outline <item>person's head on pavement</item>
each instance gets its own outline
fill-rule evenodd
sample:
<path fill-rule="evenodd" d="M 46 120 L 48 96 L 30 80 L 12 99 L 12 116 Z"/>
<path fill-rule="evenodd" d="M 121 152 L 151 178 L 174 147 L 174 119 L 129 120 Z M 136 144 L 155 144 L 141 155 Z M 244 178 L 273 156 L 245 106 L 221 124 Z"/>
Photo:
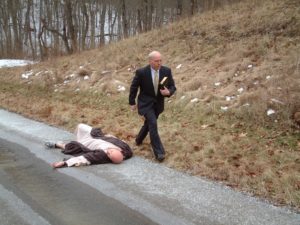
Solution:
<path fill-rule="evenodd" d="M 124 157 L 122 153 L 119 150 L 111 148 L 107 150 L 107 155 L 113 163 L 118 164 L 122 162 Z"/>

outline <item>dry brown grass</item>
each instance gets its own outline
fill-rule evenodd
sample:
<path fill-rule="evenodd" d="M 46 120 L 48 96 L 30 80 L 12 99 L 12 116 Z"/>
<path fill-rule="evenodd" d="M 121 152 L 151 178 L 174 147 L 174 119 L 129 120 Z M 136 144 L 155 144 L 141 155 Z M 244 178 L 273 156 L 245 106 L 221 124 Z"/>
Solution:
<path fill-rule="evenodd" d="M 297 0 L 276 1 L 246 1 L 196 16 L 138 36 L 98 49 L 58 58 L 21 68 L 7 69 L 0 69 L 0 106 L 34 119 L 68 129 L 72 131 L 78 122 L 82 122 L 103 128 L 128 141 L 134 148 L 135 154 L 153 160 L 149 139 L 140 147 L 134 146 L 134 138 L 143 121 L 130 111 L 127 103 L 128 89 L 135 69 L 147 63 L 146 55 L 155 48 L 163 53 L 165 64 L 172 67 L 178 90 L 173 98 L 166 100 L 166 111 L 160 116 L 159 128 L 167 152 L 166 165 L 188 173 L 220 181 L 232 187 L 269 199 L 275 204 L 288 205 L 300 210 L 300 140 L 299 127 L 293 119 L 300 110 L 300 28 L 300 6 Z M 21 73 L 34 72 L 28 79 L 21 79 Z M 267 109 L 275 110 L 275 114 L 267 116 Z M 220 110 L 224 106 L 228 107 L 227 111 Z M 198 98 L 197 102 L 191 103 L 193 98 Z M 117 90 L 125 86 L 125 91 Z"/>

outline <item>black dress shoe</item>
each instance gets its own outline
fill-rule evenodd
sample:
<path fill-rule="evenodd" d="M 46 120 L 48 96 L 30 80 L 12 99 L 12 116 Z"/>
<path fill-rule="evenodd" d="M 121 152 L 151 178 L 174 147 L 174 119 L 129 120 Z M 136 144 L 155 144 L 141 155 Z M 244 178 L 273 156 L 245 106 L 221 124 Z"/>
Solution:
<path fill-rule="evenodd" d="M 159 162 L 161 162 L 165 159 L 165 155 L 163 154 L 158 154 L 156 158 Z"/>
<path fill-rule="evenodd" d="M 48 141 L 44 143 L 47 148 L 57 148 L 56 144 L 54 143 L 56 142 L 52 142 Z"/>

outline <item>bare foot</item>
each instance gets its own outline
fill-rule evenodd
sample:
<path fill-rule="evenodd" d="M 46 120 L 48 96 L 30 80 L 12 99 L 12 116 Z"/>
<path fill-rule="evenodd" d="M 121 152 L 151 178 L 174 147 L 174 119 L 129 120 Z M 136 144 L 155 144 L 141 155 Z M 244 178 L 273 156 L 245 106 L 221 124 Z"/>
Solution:
<path fill-rule="evenodd" d="M 66 166 L 66 162 L 64 161 L 58 161 L 60 162 L 56 162 L 51 164 L 53 168 L 61 168 Z"/>

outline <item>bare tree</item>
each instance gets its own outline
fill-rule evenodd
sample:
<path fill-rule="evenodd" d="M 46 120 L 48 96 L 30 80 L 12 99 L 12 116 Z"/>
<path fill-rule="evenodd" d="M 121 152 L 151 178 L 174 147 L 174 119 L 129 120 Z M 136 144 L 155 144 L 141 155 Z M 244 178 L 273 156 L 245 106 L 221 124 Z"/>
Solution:
<path fill-rule="evenodd" d="M 105 29 L 106 19 L 105 21 L 106 16 L 106 12 L 107 6 L 106 2 L 103 2 L 101 6 L 100 15 L 100 22 L 99 20 L 100 26 L 100 44 L 99 42 L 100 46 L 106 45 L 105 44 Z"/>
<path fill-rule="evenodd" d="M 196 6 L 198 6 L 197 1 L 198 0 L 191 0 L 190 3 L 190 14 L 193 15 L 194 15 L 197 10 L 198 7 Z"/>
<path fill-rule="evenodd" d="M 91 25 L 90 23 L 90 39 L 89 37 L 90 43 L 90 48 L 95 48 L 95 37 L 96 21 L 96 11 L 98 11 L 98 3 L 97 5 L 94 1 L 94 4 L 89 4 L 90 21 Z"/>
<path fill-rule="evenodd" d="M 76 52 L 77 50 L 77 35 L 74 24 L 73 25 L 72 5 L 72 1 L 70 0 L 64 0 L 64 10 L 66 22 L 66 27 L 69 33 L 71 41 L 71 44 L 70 53 Z"/>
<path fill-rule="evenodd" d="M 25 37 L 24 44 L 27 45 L 28 41 L 30 46 L 31 51 L 31 55 L 32 55 L 34 59 L 36 54 L 35 52 L 35 49 L 33 45 L 32 38 L 32 32 L 36 31 L 31 27 L 30 20 L 30 12 L 32 8 L 32 4 L 33 4 L 32 0 L 28 0 L 27 5 L 26 13 L 25 16 L 24 33 Z"/>
<path fill-rule="evenodd" d="M 124 38 L 127 38 L 128 36 L 128 31 L 129 29 L 127 16 L 127 12 L 125 0 L 120 0 L 121 2 L 121 18 L 123 29 L 122 28 Z"/>
<path fill-rule="evenodd" d="M 193 15 L 200 11 L 207 10 L 227 4 L 230 4 L 241 0 L 134 0 L 26 0 L 0 0 L 0 55 L 3 57 L 31 56 L 33 58 L 37 56 L 43 59 L 53 55 L 64 54 L 70 54 L 74 52 L 105 45 L 105 44 L 135 35 L 169 23 L 183 16 Z"/>
<path fill-rule="evenodd" d="M 89 28 L 89 16 L 87 10 L 86 4 L 84 3 L 82 3 L 82 10 L 84 18 L 84 22 L 85 22 L 83 26 L 82 25 L 83 29 L 81 41 L 81 45 L 83 50 L 85 49 L 86 39 Z"/>

